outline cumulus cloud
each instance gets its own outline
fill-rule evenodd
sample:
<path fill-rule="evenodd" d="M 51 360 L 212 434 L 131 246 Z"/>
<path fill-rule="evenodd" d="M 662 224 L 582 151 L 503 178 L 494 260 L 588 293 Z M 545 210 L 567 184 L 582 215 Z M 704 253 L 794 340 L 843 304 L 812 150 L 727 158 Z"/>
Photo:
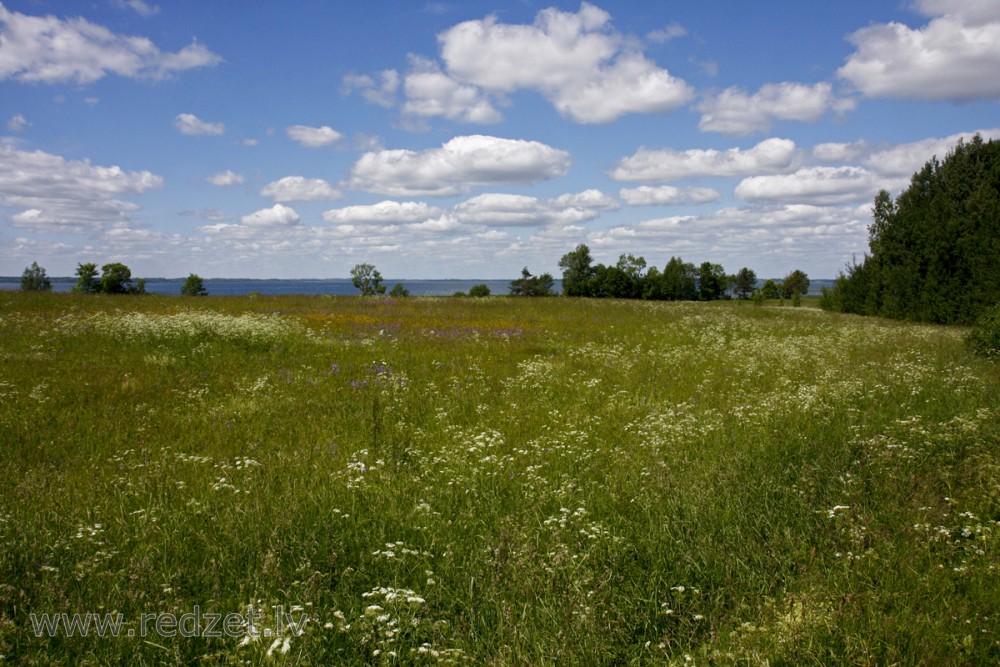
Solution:
<path fill-rule="evenodd" d="M 731 177 L 746 176 L 763 173 L 775 173 L 787 170 L 791 166 L 796 153 L 795 143 L 789 139 L 769 138 L 746 150 L 734 148 L 723 151 L 711 149 L 694 149 L 683 151 L 668 149 L 653 150 L 642 148 L 631 156 L 622 159 L 610 173 L 611 177 L 620 181 L 667 181 L 690 177 L 712 176 Z"/>
<path fill-rule="evenodd" d="M 736 196 L 744 200 L 760 202 L 801 203 L 825 205 L 856 203 L 872 200 L 880 187 L 881 181 L 879 176 L 861 167 L 845 166 L 841 167 L 814 167 L 804 168 L 790 174 L 756 176 L 744 179 L 735 189 Z"/>
<path fill-rule="evenodd" d="M 225 125 L 221 123 L 207 122 L 200 119 L 195 115 L 187 113 L 183 113 L 176 116 L 174 120 L 174 126 L 183 134 L 192 136 L 207 135 L 222 135 L 225 131 Z"/>
<path fill-rule="evenodd" d="M 596 210 L 615 210 L 619 208 L 620 204 L 615 198 L 604 193 L 597 189 L 592 188 L 578 193 L 570 193 L 561 195 L 555 199 L 551 200 L 553 204 L 563 207 L 572 207 Z"/>
<path fill-rule="evenodd" d="M 139 79 L 159 79 L 185 70 L 218 64 L 223 59 L 196 41 L 177 52 L 162 52 L 149 38 L 119 35 L 102 26 L 80 18 L 61 19 L 53 16 L 32 16 L 10 11 L 0 4 L 0 80 L 11 78 L 24 82 L 43 83 L 73 82 L 79 84 L 92 83 L 110 74 Z"/>
<path fill-rule="evenodd" d="M 863 162 L 883 174 L 907 177 L 922 168 L 924 164 L 934 156 L 941 160 L 956 146 L 959 140 L 969 141 L 978 133 L 986 140 L 993 138 L 1000 138 L 1000 128 L 994 128 L 965 133 L 959 133 L 941 138 L 930 138 L 919 141 L 881 149 L 870 154 Z"/>
<path fill-rule="evenodd" d="M 719 192 L 711 188 L 703 187 L 690 187 L 682 188 L 671 186 L 641 186 L 636 188 L 627 188 L 620 190 L 619 195 L 624 202 L 633 206 L 660 205 L 685 205 L 706 203 L 718 200 L 721 196 Z"/>
<path fill-rule="evenodd" d="M 581 123 L 603 123 L 612 121 L 626 113 L 667 111 L 680 107 L 692 98 L 690 86 L 633 49 L 625 38 L 610 28 L 610 14 L 593 5 L 584 2 L 576 14 L 552 8 L 541 10 L 532 25 L 502 24 L 495 16 L 460 23 L 439 35 L 441 54 L 447 74 L 460 83 L 477 86 L 495 94 L 511 93 L 521 88 L 539 91 L 566 117 Z"/>
<path fill-rule="evenodd" d="M 159 13 L 161 7 L 154 5 L 150 5 L 142 0 L 114 0 L 113 5 L 121 9 L 128 9 L 134 11 L 144 17 L 149 17 Z"/>
<path fill-rule="evenodd" d="M 831 110 L 843 113 L 854 107 L 854 101 L 846 98 L 837 98 L 833 93 L 831 83 L 818 83 L 811 86 L 797 83 L 783 82 L 766 84 L 752 95 L 738 88 L 729 88 L 717 94 L 708 96 L 698 105 L 697 110 L 703 113 L 698 126 L 701 130 L 736 135 L 767 131 L 774 120 L 790 120 L 814 123 Z"/>
<path fill-rule="evenodd" d="M 275 227 L 286 227 L 298 225 L 300 221 L 298 213 L 292 208 L 276 203 L 274 207 L 259 210 L 251 214 L 243 216 L 241 219 L 242 224 L 251 227 L 258 227 L 262 228 Z"/>
<path fill-rule="evenodd" d="M 868 97 L 889 97 L 939 101 L 946 100 L 960 102 L 982 99 L 1000 99 L 1000 79 L 992 74 L 1000 69 L 1000 3 L 990 0 L 919 0 L 915 6 L 932 20 L 916 30 L 900 23 L 874 24 L 857 31 L 847 38 L 856 48 L 836 74 Z"/>
<path fill-rule="evenodd" d="M 611 29 L 609 13 L 585 1 L 576 14 L 551 8 L 540 11 L 532 25 L 500 23 L 496 16 L 460 23 L 438 35 L 442 65 L 424 58 L 414 58 L 404 83 L 406 115 L 425 117 L 438 116 L 470 123 L 496 123 L 502 118 L 496 107 L 505 103 L 507 95 L 519 90 L 534 90 L 549 100 L 562 115 L 578 123 L 608 123 L 627 113 L 655 113 L 673 110 L 689 102 L 693 95 L 691 87 L 646 57 L 633 41 Z M 368 75 L 352 75 L 344 79 L 346 91 L 359 90 L 368 101 L 385 106 L 393 104 L 399 77 L 393 69 L 381 73 L 381 84 Z M 682 27 L 673 23 L 662 30 L 651 32 L 648 39 L 662 42 L 685 33 Z"/>
<path fill-rule="evenodd" d="M 454 215 L 461 223 L 499 227 L 509 227 L 563 225 L 577 224 L 597 217 L 598 213 L 597 209 L 570 205 L 555 200 L 545 201 L 525 195 L 487 193 L 472 198 L 454 207 Z"/>
<path fill-rule="evenodd" d="M 400 78 L 398 72 L 393 69 L 386 69 L 379 73 L 379 82 L 375 81 L 372 76 L 352 74 L 344 77 L 344 92 L 348 94 L 356 90 L 360 92 L 363 98 L 372 103 L 387 108 L 393 106 L 396 101 L 396 93 L 400 84 Z"/>
<path fill-rule="evenodd" d="M 814 267 L 820 272 L 813 277 L 832 277 L 857 250 L 865 246 L 871 206 L 817 206 L 801 204 L 784 205 L 723 208 L 703 215 L 654 218 L 590 233 L 586 239 L 595 254 L 614 257 L 623 252 L 633 252 L 640 243 L 646 258 L 657 264 L 671 256 L 682 256 L 685 260 L 697 262 L 708 260 L 721 263 L 731 271 L 740 266 L 750 266 L 762 277 L 780 277 L 795 268 Z"/>
<path fill-rule="evenodd" d="M 229 170 L 214 174 L 205 179 L 212 184 L 221 187 L 228 187 L 243 184 L 246 179 L 241 175 Z"/>
<path fill-rule="evenodd" d="M 343 224 L 411 224 L 423 222 L 432 218 L 441 216 L 442 210 L 422 202 L 399 202 L 386 200 L 372 205 L 361 205 L 351 206 L 325 211 L 322 218 L 327 222 Z"/>
<path fill-rule="evenodd" d="M 121 196 L 132 193 L 137 194 L 163 187 L 163 178 L 148 171 L 126 172 L 118 166 L 105 167 L 92 165 L 88 160 L 71 161 L 59 156 L 39 151 L 29 152 L 17 150 L 8 144 L 0 142 L 0 206 L 26 209 L 10 218 L 14 225 L 29 227 L 41 231 L 51 231 L 62 229 L 69 231 L 81 231 L 98 227 L 105 223 L 127 220 L 127 214 L 139 208 L 133 203 L 120 200 Z"/>
<path fill-rule="evenodd" d="M 441 72 L 437 65 L 431 61 L 423 58 L 411 57 L 412 70 L 405 77 L 404 89 L 407 100 L 403 107 L 403 113 L 425 117 L 442 117 L 452 120 L 471 123 L 487 124 L 499 122 L 502 118 L 501 114 L 495 109 L 489 99 L 475 86 L 463 85 Z"/>
<path fill-rule="evenodd" d="M 302 201 L 331 201 L 341 198 L 341 192 L 323 179 L 310 179 L 300 176 L 287 176 L 266 185 L 260 192 L 261 195 L 272 199 L 277 202 Z"/>
<path fill-rule="evenodd" d="M 7 125 L 8 130 L 15 133 L 20 132 L 32 125 L 22 114 L 16 114 L 8 120 Z"/>
<path fill-rule="evenodd" d="M 464 192 L 476 185 L 496 185 L 508 183 L 533 183 L 564 174 L 569 168 L 570 158 L 568 153 L 536 141 L 515 140 L 479 135 L 454 137 L 440 148 L 419 152 L 408 150 L 382 150 L 369 152 L 361 156 L 352 169 L 352 185 L 357 188 L 394 196 L 450 196 Z"/>
<path fill-rule="evenodd" d="M 328 126 L 314 127 L 300 125 L 296 125 L 286 128 L 286 133 L 289 138 L 298 143 L 306 147 L 317 148 L 328 146 L 336 142 L 341 139 L 342 135 Z"/>
<path fill-rule="evenodd" d="M 687 30 L 677 22 L 673 22 L 663 28 L 649 32 L 646 36 L 647 39 L 653 42 L 662 44 L 674 39 L 687 35 Z"/>

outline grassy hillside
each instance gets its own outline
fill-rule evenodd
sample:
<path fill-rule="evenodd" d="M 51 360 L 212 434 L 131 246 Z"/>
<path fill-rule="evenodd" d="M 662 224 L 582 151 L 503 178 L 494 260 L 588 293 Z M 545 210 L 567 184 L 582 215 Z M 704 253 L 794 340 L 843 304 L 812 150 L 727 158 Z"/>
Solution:
<path fill-rule="evenodd" d="M 971 357 L 962 344 L 962 330 L 735 302 L 707 304 L 535 299 L 264 297 L 124 297 L 5 293 L 0 294 L 0 655 L 11 664 L 994 664 L 1000 661 L 1000 386 L 997 365 Z M 42 628 L 61 614 L 121 622 L 116 637 L 68 636 L 66 626 Z"/>

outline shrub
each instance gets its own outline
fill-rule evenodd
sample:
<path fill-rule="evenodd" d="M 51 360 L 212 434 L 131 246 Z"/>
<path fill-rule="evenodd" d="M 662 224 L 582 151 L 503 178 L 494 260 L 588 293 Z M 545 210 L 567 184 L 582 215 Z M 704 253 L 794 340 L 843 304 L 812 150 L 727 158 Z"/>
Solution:
<path fill-rule="evenodd" d="M 471 287 L 469 291 L 469 296 L 474 297 L 485 297 L 490 296 L 491 292 L 490 288 L 484 284 L 478 284 Z"/>
<path fill-rule="evenodd" d="M 992 358 L 1000 357 L 1000 304 L 995 304 L 981 315 L 967 336 L 966 341 L 975 351 L 985 356 Z"/>

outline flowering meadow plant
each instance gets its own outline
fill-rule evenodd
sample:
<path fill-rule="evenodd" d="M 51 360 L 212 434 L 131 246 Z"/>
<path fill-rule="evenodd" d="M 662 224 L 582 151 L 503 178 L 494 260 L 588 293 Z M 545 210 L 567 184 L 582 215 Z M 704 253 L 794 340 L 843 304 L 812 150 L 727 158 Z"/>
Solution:
<path fill-rule="evenodd" d="M 827 313 L 814 309 L 730 303 L 670 303 L 580 299 L 277 297 L 108 297 L 26 292 L 0 295 L 0 608 L 0 661 L 21 664 L 664 664 L 995 664 L 1000 662 L 1000 392 L 995 361 L 970 353 L 963 330 Z"/>

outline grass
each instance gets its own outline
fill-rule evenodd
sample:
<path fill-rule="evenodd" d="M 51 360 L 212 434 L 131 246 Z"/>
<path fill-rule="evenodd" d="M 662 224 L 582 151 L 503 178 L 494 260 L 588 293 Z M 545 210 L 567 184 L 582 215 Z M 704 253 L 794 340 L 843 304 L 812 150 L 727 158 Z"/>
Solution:
<path fill-rule="evenodd" d="M 972 357 L 962 342 L 963 330 L 742 303 L 686 304 L 550 299 L 251 297 L 172 298 L 3 293 L 0 302 L 0 591 L 0 656 L 11 664 L 719 664 L 995 664 L 1000 661 L 1000 449 L 1000 386 L 996 363 Z M 42 613 L 121 619 L 117 637 L 35 631 Z M 213 614 L 231 615 L 231 632 L 205 636 Z"/>

